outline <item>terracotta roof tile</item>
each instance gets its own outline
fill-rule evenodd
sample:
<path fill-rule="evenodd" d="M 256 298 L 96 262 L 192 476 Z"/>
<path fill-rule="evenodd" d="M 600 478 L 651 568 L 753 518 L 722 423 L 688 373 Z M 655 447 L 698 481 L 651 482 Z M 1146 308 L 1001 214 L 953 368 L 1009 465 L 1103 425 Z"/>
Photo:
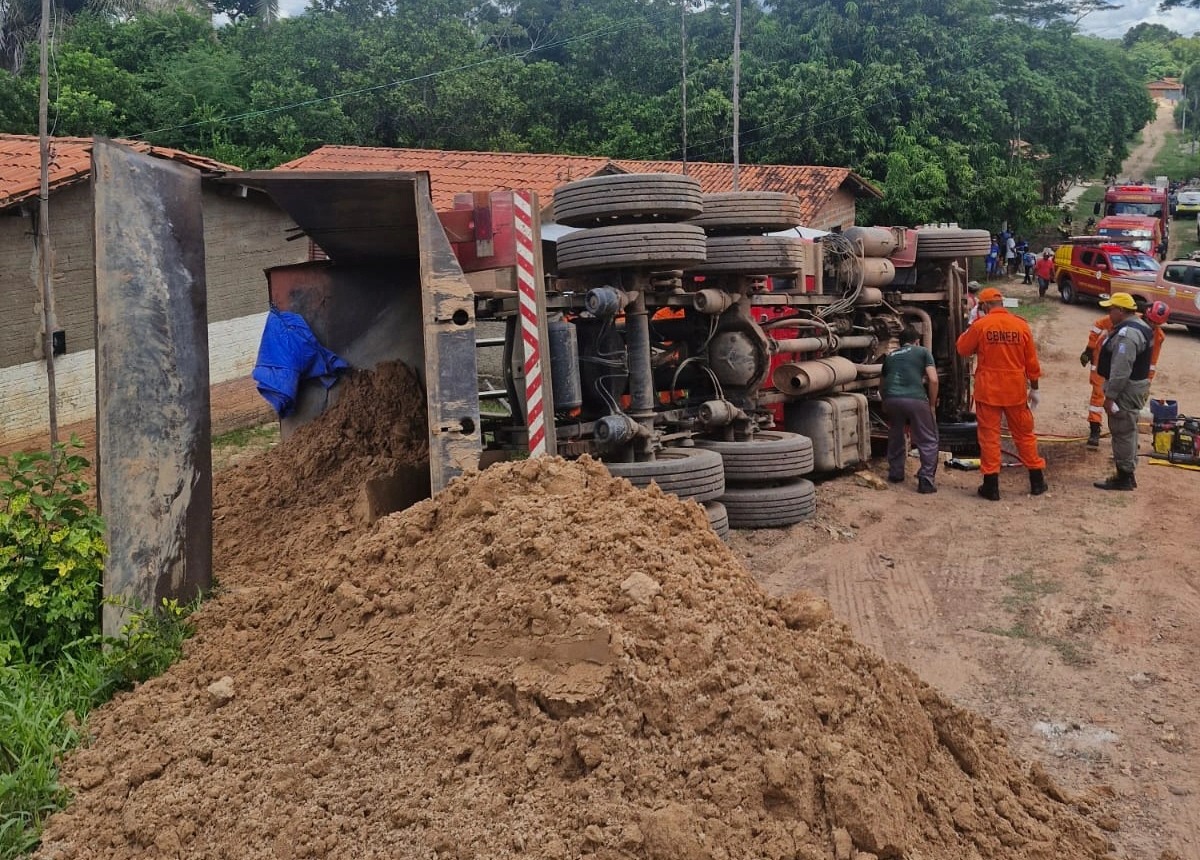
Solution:
<path fill-rule="evenodd" d="M 38 195 L 40 183 L 39 137 L 31 135 L 0 134 L 0 209 L 8 208 Z M 55 137 L 50 140 L 50 172 L 49 181 L 51 191 L 87 180 L 90 176 L 92 138 Z M 142 153 L 182 163 L 208 173 L 239 172 L 240 168 L 179 150 L 154 146 L 142 141 L 118 140 L 118 142 Z"/>
<path fill-rule="evenodd" d="M 608 170 L 632 173 L 660 172 L 683 173 L 681 162 L 616 160 L 599 157 L 543 154 L 468 152 L 395 148 L 378 148 L 329 145 L 275 169 L 281 170 L 402 171 L 429 171 L 435 208 L 451 208 L 455 194 L 472 191 L 523 188 L 535 191 L 544 202 L 549 202 L 556 186 Z M 799 196 L 806 223 L 812 220 L 841 186 L 849 181 L 856 194 L 878 197 L 882 196 L 875 187 L 847 168 L 775 165 L 742 165 L 738 174 L 742 190 L 783 191 Z M 706 193 L 732 190 L 732 164 L 723 163 L 689 162 L 687 173 L 697 179 Z"/>

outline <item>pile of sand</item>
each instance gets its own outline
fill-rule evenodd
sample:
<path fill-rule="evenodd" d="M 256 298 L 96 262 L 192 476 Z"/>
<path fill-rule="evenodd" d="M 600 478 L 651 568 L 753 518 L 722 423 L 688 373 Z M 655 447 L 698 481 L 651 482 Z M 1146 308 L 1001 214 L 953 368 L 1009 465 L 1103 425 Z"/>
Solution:
<path fill-rule="evenodd" d="M 425 395 L 419 379 L 403 364 L 391 362 L 371 372 L 355 371 L 340 382 L 338 403 L 317 421 L 299 428 L 293 436 L 265 456 L 214 474 L 214 572 L 221 587 L 271 586 L 323 557 L 336 543 L 363 527 L 353 510 L 365 480 L 391 474 L 398 466 L 417 464 L 428 460 L 428 446 Z"/>
<path fill-rule="evenodd" d="M 911 674 L 857 645 L 816 598 L 770 599 L 710 530 L 700 507 L 611 478 L 598 463 L 549 460 L 509 463 L 460 480 L 436 497 L 359 533 L 352 527 L 309 552 L 299 545 L 244 583 L 230 571 L 230 590 L 203 610 L 184 662 L 92 715 L 93 744 L 68 760 L 63 773 L 77 800 L 47 824 L 40 858 L 438 858 L 797 858 L 821 860 L 1008 858 L 1089 860 L 1106 856 L 1108 846 L 1037 768 L 1022 767 L 987 723 L 953 706 Z M 220 530 L 266 515 L 226 498 Z M 281 503 L 281 519 L 258 540 L 276 541 L 300 508 Z M 306 504 L 307 515 L 337 520 L 342 512 Z M 362 474 L 345 444 L 344 475 Z M 260 463 L 274 475 L 286 453 Z"/>

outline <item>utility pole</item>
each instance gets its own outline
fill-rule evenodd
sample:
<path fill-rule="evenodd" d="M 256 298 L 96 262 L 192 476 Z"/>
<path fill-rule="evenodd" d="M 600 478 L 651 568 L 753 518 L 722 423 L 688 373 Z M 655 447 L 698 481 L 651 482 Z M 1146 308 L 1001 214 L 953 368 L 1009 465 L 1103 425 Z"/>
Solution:
<path fill-rule="evenodd" d="M 57 399 L 53 336 L 56 327 L 49 241 L 49 170 L 50 152 L 48 132 L 48 48 L 51 17 L 51 0 L 41 0 L 40 47 L 39 135 L 40 179 L 39 206 L 37 233 L 38 267 L 43 316 L 43 354 L 45 360 L 49 407 L 49 431 L 51 448 L 58 443 Z"/>
<path fill-rule="evenodd" d="M 685 176 L 688 172 L 687 165 L 687 47 L 686 18 L 688 0 L 681 0 L 681 90 L 682 112 L 681 117 L 682 139 L 682 171 Z"/>
<path fill-rule="evenodd" d="M 1193 103 L 1192 110 L 1192 155 L 1196 155 L 1196 122 L 1195 117 L 1196 107 Z M 1183 103 L 1184 112 L 1186 112 L 1188 105 L 1188 97 L 1187 90 L 1184 90 Z"/>
<path fill-rule="evenodd" d="M 1183 90 L 1182 118 L 1181 123 L 1181 133 L 1186 139 L 1187 126 L 1186 122 L 1187 118 L 1187 110 L 1188 94 L 1185 86 Z"/>
<path fill-rule="evenodd" d="M 740 132 L 740 49 L 742 14 L 742 5 L 741 0 L 735 0 L 733 63 L 732 107 L 733 111 L 733 159 L 732 190 L 736 191 L 740 190 L 739 176 L 740 164 L 739 140 Z"/>

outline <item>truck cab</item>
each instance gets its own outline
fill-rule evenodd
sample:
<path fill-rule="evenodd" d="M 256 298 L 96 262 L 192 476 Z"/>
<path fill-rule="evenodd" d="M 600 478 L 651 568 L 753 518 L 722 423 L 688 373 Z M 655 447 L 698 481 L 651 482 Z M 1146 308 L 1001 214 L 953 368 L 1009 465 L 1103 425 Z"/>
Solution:
<path fill-rule="evenodd" d="M 1115 292 L 1144 293 L 1146 287 L 1152 287 L 1159 272 L 1160 265 L 1153 257 L 1138 249 L 1105 241 L 1102 237 L 1081 236 L 1071 238 L 1058 247 L 1055 257 L 1054 278 L 1063 303 L 1078 303 L 1083 297 L 1098 298 Z"/>
<path fill-rule="evenodd" d="M 1167 244 L 1160 222 L 1157 218 L 1142 216 L 1106 216 L 1099 221 L 1095 235 L 1102 237 L 1108 241 L 1129 248 L 1134 248 L 1148 255 L 1157 256 L 1160 261 L 1165 259 L 1167 251 Z"/>
<path fill-rule="evenodd" d="M 1164 264 L 1149 291 L 1134 295 L 1136 299 L 1148 301 L 1162 300 L 1170 307 L 1171 314 L 1169 322 L 1183 324 L 1193 333 L 1200 333 L 1200 262 L 1185 260 L 1178 260 Z"/>
<path fill-rule="evenodd" d="M 1158 223 L 1159 239 L 1161 245 L 1156 247 L 1150 253 L 1160 252 L 1160 259 L 1164 259 L 1166 252 L 1166 241 L 1169 237 L 1170 225 L 1170 215 L 1167 188 L 1145 185 L 1118 184 L 1106 188 L 1103 201 L 1095 203 L 1094 214 L 1102 216 L 1102 220 L 1115 216 L 1153 219 Z"/>

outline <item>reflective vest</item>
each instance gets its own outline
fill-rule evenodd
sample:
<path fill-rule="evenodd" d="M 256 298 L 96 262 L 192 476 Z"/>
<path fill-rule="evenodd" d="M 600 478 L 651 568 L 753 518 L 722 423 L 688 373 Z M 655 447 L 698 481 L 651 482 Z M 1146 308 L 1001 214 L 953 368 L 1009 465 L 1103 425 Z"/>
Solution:
<path fill-rule="evenodd" d="M 1139 351 L 1134 360 L 1130 376 L 1131 381 L 1144 381 L 1149 378 L 1152 348 L 1154 337 L 1150 327 L 1139 318 L 1131 317 L 1114 326 L 1101 348 L 1097 369 L 1097 373 L 1106 380 L 1110 376 L 1113 349 L 1121 341 L 1120 332 L 1124 327 L 1136 327 L 1141 331 L 1145 339 L 1145 347 Z"/>

